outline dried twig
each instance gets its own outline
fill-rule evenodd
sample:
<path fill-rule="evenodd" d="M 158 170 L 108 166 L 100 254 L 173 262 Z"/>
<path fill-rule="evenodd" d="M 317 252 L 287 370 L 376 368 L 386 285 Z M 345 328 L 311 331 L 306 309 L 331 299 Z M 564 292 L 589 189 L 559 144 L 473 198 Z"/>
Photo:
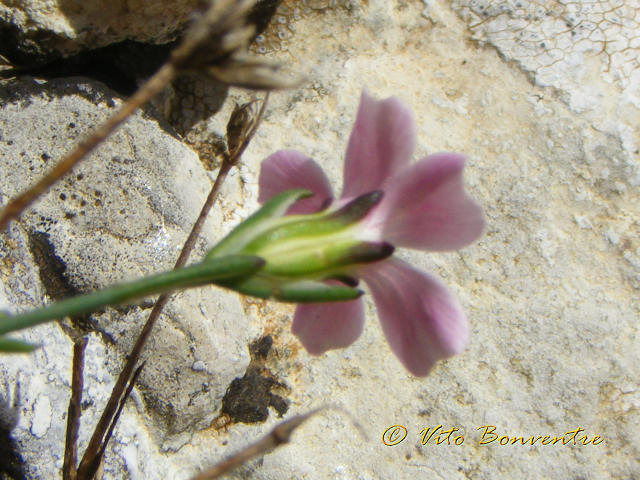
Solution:
<path fill-rule="evenodd" d="M 308 412 L 294 417 L 279 424 L 268 434 L 257 442 L 248 446 L 241 451 L 231 456 L 207 470 L 192 478 L 191 480 L 212 480 L 218 478 L 257 456 L 266 454 L 283 444 L 288 443 L 293 432 L 298 427 L 312 416 L 323 410 L 330 409 L 345 413 L 361 436 L 365 439 L 367 438 L 366 432 L 363 428 L 351 414 L 343 408 L 337 405 L 324 405 Z"/>
<path fill-rule="evenodd" d="M 143 362 L 135 371 L 132 376 L 120 401 L 117 409 L 106 433 L 104 441 L 98 454 L 92 460 L 83 474 L 87 478 L 91 479 L 95 478 L 97 473 L 103 464 L 104 460 L 104 455 L 109 441 L 126 403 L 133 389 L 146 362 Z"/>
<path fill-rule="evenodd" d="M 321 407 L 308 412 L 294 417 L 279 424 L 268 434 L 256 443 L 250 445 L 241 451 L 194 477 L 190 480 L 212 480 L 218 478 L 236 468 L 256 456 L 266 454 L 281 445 L 289 442 L 292 434 L 294 430 L 307 420 L 325 407 Z"/>
<path fill-rule="evenodd" d="M 91 479 L 87 474 L 90 465 L 95 465 L 95 460 L 104 450 L 103 445 L 106 440 L 105 436 L 108 428 L 116 411 L 124 390 L 129 381 L 136 364 L 156 322 L 171 295 L 165 294 L 158 297 L 150 314 L 114 386 L 110 397 L 100 418 L 86 449 L 78 470 L 79 479 Z M 223 163 L 213 186 L 197 220 L 193 227 L 191 232 L 184 245 L 180 255 L 174 267 L 179 268 L 185 264 L 197 239 L 207 215 L 214 202 L 220 188 L 229 171 L 232 166 Z"/>
<path fill-rule="evenodd" d="M 110 397 L 86 449 L 78 470 L 78 479 L 83 480 L 88 480 L 92 478 L 88 474 L 92 466 L 97 464 L 99 459 L 105 451 L 108 439 L 106 436 L 107 430 L 112 421 L 126 385 L 130 383 L 132 373 L 152 330 L 164 307 L 169 299 L 169 295 L 161 295 L 157 300 L 114 386 Z M 175 268 L 180 268 L 186 263 L 198 237 L 209 212 L 212 208 L 221 186 L 230 170 L 237 163 L 238 157 L 225 156 L 213 186 L 189 235 L 175 264 Z M 242 140 L 242 144 L 247 143 L 256 131 L 262 117 L 267 100 L 266 96 L 257 119 L 250 119 L 256 124 L 247 134 L 247 138 Z"/>
<path fill-rule="evenodd" d="M 257 0 L 217 0 L 210 3 L 207 11 L 203 13 L 188 31 L 182 43 L 174 50 L 166 63 L 132 96 L 127 100 L 117 112 L 57 164 L 53 169 L 30 188 L 12 199 L 0 212 L 0 231 L 6 227 L 10 220 L 17 218 L 23 210 L 91 152 L 134 112 L 158 93 L 180 72 L 194 71 L 203 72 L 216 78 L 224 83 L 248 88 L 263 89 L 286 88 L 300 84 L 300 78 L 290 79 L 278 75 L 278 66 L 247 57 L 244 53 L 255 30 L 254 25 L 250 24 L 247 16 Z"/>
<path fill-rule="evenodd" d="M 75 340 L 73 351 L 72 378 L 72 391 L 68 409 L 65 450 L 63 465 L 63 480 L 76 480 L 77 472 L 77 450 L 79 426 L 80 424 L 83 383 L 84 355 L 87 343 L 87 337 L 82 337 Z"/>

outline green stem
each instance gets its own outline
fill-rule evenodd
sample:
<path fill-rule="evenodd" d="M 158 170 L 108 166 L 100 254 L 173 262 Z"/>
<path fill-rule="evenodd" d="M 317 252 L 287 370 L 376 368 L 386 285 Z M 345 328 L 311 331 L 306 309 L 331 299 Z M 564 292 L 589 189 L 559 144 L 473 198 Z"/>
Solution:
<path fill-rule="evenodd" d="M 17 339 L 8 338 L 4 337 L 0 337 L 0 352 L 5 353 L 28 353 L 33 351 L 38 348 L 38 345 L 31 344 Z"/>
<path fill-rule="evenodd" d="M 113 286 L 100 291 L 64 300 L 43 308 L 12 316 L 0 317 L 0 335 L 40 324 L 48 321 L 89 313 L 109 305 L 121 304 L 141 297 L 174 291 L 174 290 L 195 287 L 232 279 L 239 279 L 250 275 L 260 269 L 264 264 L 264 260 L 255 256 L 235 256 L 210 259 L 195 265 L 168 272 L 162 273 L 131 282 Z"/>

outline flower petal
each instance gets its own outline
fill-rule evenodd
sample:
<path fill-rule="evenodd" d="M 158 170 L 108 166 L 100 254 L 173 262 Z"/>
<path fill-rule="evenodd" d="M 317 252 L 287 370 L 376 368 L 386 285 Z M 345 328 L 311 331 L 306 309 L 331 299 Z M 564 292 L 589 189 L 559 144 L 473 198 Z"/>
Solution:
<path fill-rule="evenodd" d="M 310 158 L 299 152 L 292 150 L 281 150 L 271 155 L 262 162 L 259 178 L 259 191 L 258 202 L 264 203 L 276 195 L 288 189 L 305 189 L 313 191 L 315 195 L 297 202 L 286 212 L 290 214 L 303 214 L 316 212 L 324 205 L 333 198 L 332 190 L 327 178 L 318 164 Z"/>
<path fill-rule="evenodd" d="M 415 376 L 426 376 L 436 361 L 461 352 L 468 343 L 468 323 L 463 311 L 452 293 L 434 276 L 414 269 L 407 264 L 397 259 L 390 259 L 363 267 L 359 271 L 369 286 L 374 297 L 383 330 L 392 349 L 406 368 Z"/>
<path fill-rule="evenodd" d="M 331 349 L 342 348 L 349 346 L 359 337 L 362 332 L 364 323 L 364 314 L 363 303 L 361 299 L 340 302 L 301 304 L 297 306 L 292 325 L 292 331 L 300 340 L 308 352 L 314 355 L 319 355 Z"/>
<path fill-rule="evenodd" d="M 380 188 L 386 178 L 397 173 L 408 164 L 413 153 L 415 142 L 415 129 L 412 113 L 401 101 L 394 97 L 378 101 L 363 90 L 357 116 L 346 151 L 342 197 L 354 197 Z"/>
<path fill-rule="evenodd" d="M 471 243 L 481 235 L 484 227 L 484 220 L 481 207 L 467 195 L 464 189 L 462 173 L 465 160 L 463 155 L 452 153 L 439 153 L 425 158 L 386 182 L 384 187 L 385 195 L 379 214 L 384 217 L 383 238 L 396 246 L 438 251 L 459 249 Z"/>

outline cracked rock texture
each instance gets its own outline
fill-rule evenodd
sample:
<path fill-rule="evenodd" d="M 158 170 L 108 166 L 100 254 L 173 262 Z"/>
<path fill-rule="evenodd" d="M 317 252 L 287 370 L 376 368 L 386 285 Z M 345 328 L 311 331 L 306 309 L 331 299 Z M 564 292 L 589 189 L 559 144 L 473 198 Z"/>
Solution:
<path fill-rule="evenodd" d="M 574 70 L 535 63 L 543 46 L 520 41 L 513 23 L 522 12 L 535 12 L 542 2 L 523 1 L 511 14 L 495 12 L 478 25 L 479 2 L 362 1 L 328 3 L 319 15 L 304 15 L 288 24 L 291 36 L 269 55 L 305 70 L 310 81 L 299 89 L 272 94 L 266 116 L 240 167 L 226 184 L 207 231 L 208 244 L 255 209 L 260 161 L 275 150 L 294 147 L 316 158 L 338 190 L 342 180 L 342 159 L 363 85 L 379 98 L 396 94 L 414 110 L 417 127 L 416 159 L 440 150 L 462 151 L 470 155 L 464 177 L 469 192 L 484 206 L 488 227 L 483 239 L 460 252 L 429 254 L 400 250 L 399 256 L 440 276 L 457 294 L 471 321 L 472 341 L 466 352 L 436 366 L 429 378 L 416 379 L 407 374 L 390 352 L 368 298 L 368 321 L 362 336 L 351 348 L 310 357 L 290 333 L 293 306 L 245 299 L 212 288 L 182 295 L 159 327 L 151 350 L 163 358 L 127 408 L 108 455 L 106 478 L 185 478 L 259 438 L 279 421 L 274 407 L 264 424 L 226 423 L 222 416 L 206 428 L 232 378 L 260 371 L 258 385 L 279 384 L 280 391 L 260 393 L 269 399 L 280 394 L 289 404 L 286 418 L 330 402 L 350 413 L 367 434 L 364 438 L 344 412 L 331 410 L 317 415 L 296 432 L 291 443 L 240 468 L 231 478 L 374 479 L 429 477 L 446 479 L 521 478 L 633 479 L 640 476 L 640 348 L 637 319 L 640 312 L 640 228 L 637 82 L 637 70 L 612 61 L 608 71 L 601 69 L 604 56 L 584 56 L 590 74 L 577 78 Z M 47 233 L 72 287 L 84 292 L 117 279 L 169 267 L 210 181 L 195 158 L 147 117 L 141 114 L 78 170 L 84 178 L 70 177 L 2 237 L 3 308 L 16 309 L 37 305 L 48 297 L 28 245 L 34 230 Z M 76 78 L 52 85 L 6 83 L 2 106 L 2 202 L 59 158 L 73 140 L 111 110 L 109 92 Z M 2 367 L 11 389 L 20 384 L 20 420 L 13 434 L 35 478 L 56 478 L 61 464 L 64 415 L 46 413 L 65 411 L 69 390 L 71 342 L 59 325 L 46 325 L 24 335 L 45 345 L 31 357 L 2 357 Z M 133 338 L 126 326 L 140 322 L 147 311 L 144 302 L 123 310 L 110 309 L 89 319 L 96 331 L 89 340 L 84 436 L 94 423 L 121 357 Z M 578 25 L 597 15 L 586 2 L 543 3 L 552 14 L 529 19 L 529 29 L 544 31 L 578 68 L 585 33 L 564 37 L 551 29 L 564 4 Z M 602 438 L 601 444 L 501 445 L 498 440 L 481 445 L 483 426 L 502 437 L 561 436 L 580 427 L 587 439 Z M 209 373 L 209 411 L 197 410 L 186 397 L 203 383 Z M 247 371 L 249 343 L 267 334 L 274 342 Z M 383 444 L 382 433 L 394 424 L 406 427 L 408 436 L 395 447 Z M 213 135 L 222 136 L 231 102 L 208 125 Z M 447 441 L 444 433 L 422 445 L 423 428 L 459 429 Z M 638 20 L 633 1 L 629 10 L 616 7 L 622 26 Z M 87 105 L 82 122 L 74 116 L 76 101 Z M 95 206 L 95 189 L 103 192 L 102 207 Z M 98 160 L 101 151 L 124 149 Z M 244 93 L 231 91 L 232 99 L 247 99 Z M 26 127 L 16 124 L 32 111 Z M 139 134 L 126 133 L 137 124 Z"/>

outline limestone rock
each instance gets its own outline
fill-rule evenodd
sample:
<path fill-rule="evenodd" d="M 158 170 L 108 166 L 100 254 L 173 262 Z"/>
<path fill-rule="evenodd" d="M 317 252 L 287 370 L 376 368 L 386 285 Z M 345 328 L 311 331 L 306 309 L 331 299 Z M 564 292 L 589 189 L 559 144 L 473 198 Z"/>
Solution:
<path fill-rule="evenodd" d="M 67 56 L 87 48 L 96 48 L 129 39 L 150 43 L 165 43 L 175 38 L 188 22 L 190 15 L 199 2 L 195 0 L 186 0 L 166 2 L 159 0 L 114 1 L 104 0 L 87 2 L 78 0 L 60 2 L 48 0 L 27 0 L 19 2 L 3 2 L 0 6 L 0 37 L 5 45 L 11 49 L 16 57 L 45 59 L 53 57 Z"/>
<path fill-rule="evenodd" d="M 93 290 L 171 268 L 210 188 L 210 179 L 195 154 L 170 135 L 150 115 L 140 112 L 51 191 L 2 236 L 3 308 L 13 311 L 37 307 L 45 301 Z M 139 405 L 159 428 L 156 441 L 208 426 L 220 408 L 223 395 L 233 379 L 244 374 L 249 361 L 248 346 L 252 334 L 236 295 L 218 289 L 204 288 L 178 293 L 161 317 L 143 358 L 152 357 L 141 376 L 140 387 L 146 401 Z M 0 166 L 3 202 L 33 182 L 79 140 L 114 111 L 121 101 L 100 84 L 75 79 L 41 84 L 32 81 L 12 82 L 0 90 Z M 33 356 L 3 358 L 9 384 L 19 383 L 22 410 L 30 413 L 21 419 L 17 435 L 29 464 L 49 472 L 55 471 L 40 462 L 41 453 L 30 459 L 28 452 L 54 447 L 58 459 L 63 445 L 65 416 L 52 412 L 66 412 L 69 391 L 70 341 L 55 322 L 26 333 L 27 337 L 44 346 Z M 122 363 L 152 306 L 149 298 L 124 308 L 109 308 L 86 319 L 78 328 L 95 330 L 94 346 L 87 354 L 88 393 L 84 398 L 98 409 L 102 406 Z M 210 239 L 220 235 L 220 211 L 215 211 L 205 230 Z M 196 259 L 204 253 L 204 242 L 194 254 Z M 94 368 L 100 371 L 98 378 L 91 378 Z M 191 369 L 196 361 L 202 367 Z"/>
<path fill-rule="evenodd" d="M 417 158 L 443 149 L 466 152 L 470 157 L 464 177 L 469 191 L 484 206 L 488 222 L 486 235 L 476 244 L 456 253 L 427 254 L 402 251 L 398 254 L 419 267 L 438 273 L 459 297 L 472 322 L 472 343 L 465 353 L 439 365 L 427 379 L 411 379 L 392 356 L 380 330 L 372 303 L 364 335 L 349 348 L 313 358 L 304 352 L 289 333 L 290 323 L 278 322 L 275 338 L 284 378 L 292 386 L 293 412 L 303 412 L 325 402 L 341 404 L 363 424 L 369 438 L 361 438 L 346 416 L 330 411 L 304 425 L 291 444 L 263 458 L 261 467 L 248 467 L 234 478 L 255 470 L 256 478 L 412 478 L 425 472 L 436 478 L 547 477 L 632 478 L 640 474 L 637 458 L 639 389 L 635 386 L 639 362 L 637 319 L 639 311 L 638 208 L 638 108 L 624 99 L 638 84 L 626 86 L 593 80 L 593 87 L 618 94 L 599 96 L 599 107 L 579 113 L 567 98 L 579 98 L 591 84 L 576 86 L 571 69 L 565 69 L 561 90 L 531 83 L 529 75 L 490 46 L 469 42 L 475 32 L 446 2 L 371 2 L 352 14 L 339 9 L 327 13 L 327 20 L 304 19 L 295 24 L 286 55 L 309 65 L 310 82 L 298 91 L 272 96 L 269 116 L 251 147 L 255 155 L 245 161 L 258 173 L 260 160 L 275 149 L 294 148 L 313 156 L 328 174 L 337 192 L 342 182 L 342 159 L 363 85 L 379 98 L 396 94 L 415 111 L 418 133 Z M 559 436 L 581 427 L 588 439 L 605 438 L 599 445 L 503 446 L 496 441 L 482 446 L 483 425 L 494 426 L 499 436 Z M 422 430 L 439 426 L 459 428 L 448 444 L 422 443 Z M 398 423 L 407 427 L 408 437 L 397 446 L 385 446 L 380 438 L 385 430 Z M 274 304 L 261 313 L 269 324 L 293 310 Z M 464 435 L 463 445 L 452 445 L 455 435 Z"/>
<path fill-rule="evenodd" d="M 368 0 L 355 10 L 338 6 L 292 22 L 288 50 L 273 57 L 308 67 L 309 83 L 298 90 L 272 94 L 264 122 L 220 200 L 223 218 L 214 217 L 211 223 L 225 229 L 255 210 L 260 160 L 277 149 L 294 148 L 311 155 L 323 166 L 337 192 L 341 185 L 343 156 L 363 86 L 379 98 L 397 94 L 415 112 L 418 142 L 415 159 L 440 150 L 462 151 L 470 156 L 464 176 L 468 191 L 483 205 L 489 223 L 484 238 L 460 252 L 431 254 L 403 251 L 397 253 L 417 266 L 436 273 L 456 292 L 472 324 L 472 341 L 466 353 L 439 364 L 428 378 L 416 379 L 407 374 L 390 352 L 376 318 L 375 306 L 368 300 L 368 319 L 363 336 L 349 348 L 311 358 L 290 333 L 292 306 L 246 299 L 240 302 L 246 330 L 270 335 L 274 342 L 262 366 L 275 376 L 291 406 L 288 417 L 325 404 L 338 405 L 343 411 L 329 410 L 310 420 L 295 433 L 291 443 L 240 468 L 231 478 L 412 478 L 425 474 L 438 478 L 634 478 L 639 476 L 640 412 L 638 327 L 640 276 L 638 184 L 638 107 L 624 97 L 632 86 L 603 82 L 615 95 L 601 95 L 597 109 L 579 110 L 567 98 L 583 98 L 568 68 L 557 86 L 533 81 L 526 65 L 505 54 L 496 38 L 487 37 L 487 45 L 472 40 L 478 32 L 461 13 L 461 3 Z M 194 473 L 258 439 L 278 422 L 275 408 L 265 423 L 198 430 L 197 422 L 184 432 L 190 442 L 175 434 L 163 444 L 153 423 L 144 418 L 144 402 L 128 408 L 109 453 L 107 478 L 190 478 Z M 501 445 L 498 439 L 482 445 L 483 425 L 502 437 L 561 436 L 580 427 L 591 442 L 598 434 L 604 441 L 597 444 Z M 16 261 L 18 275 L 2 274 L 21 293 L 12 305 L 36 304 L 43 294 L 35 267 Z M 84 271 L 82 257 L 64 262 L 77 286 L 98 286 L 95 269 L 118 269 L 104 255 Z M 28 397 L 16 435 L 25 449 L 37 441 L 31 432 L 35 398 Z M 36 397 L 46 395 L 54 412 L 66 386 L 54 376 L 54 385 L 30 386 Z M 395 424 L 405 426 L 408 436 L 396 446 L 386 446 L 381 435 Z M 57 422 L 41 414 L 34 430 L 47 436 L 62 435 Z M 194 355 L 185 366 L 196 378 L 210 362 Z M 28 240 L 26 227 L 12 227 L 15 248 L 24 250 Z M 94 248 L 75 235 L 82 249 L 60 240 L 55 254 Z M 148 238 L 143 227 L 128 232 L 116 218 L 108 226 L 138 239 Z M 440 432 L 423 445 L 424 428 L 458 429 L 449 439 Z M 167 351 L 183 331 L 166 321 Z M 95 357 L 115 350 L 98 337 L 92 339 Z M 223 134 L 225 112 L 210 122 L 214 134 Z M 68 366 L 69 345 L 58 332 L 62 363 Z M 136 182 L 135 204 L 153 205 Z M 140 257 L 132 239 L 122 261 Z M 35 169 L 43 151 L 24 150 Z M 100 225 L 106 211 L 87 224 L 86 236 Z M 60 106 L 58 126 L 69 125 L 68 110 Z M 164 229 L 177 228 L 182 216 L 174 212 Z M 57 464 L 45 461 L 40 470 L 52 476 Z M 33 213 L 28 221 L 58 231 Z M 93 367 L 97 378 L 110 378 L 100 364 Z M 20 183 L 13 172 L 2 193 Z M 147 140 L 143 135 L 130 138 L 130 149 Z M 78 229 L 89 212 L 69 220 Z M 365 438 L 351 422 L 349 413 L 364 428 Z M 40 399 L 38 411 L 47 413 L 47 399 Z M 154 235 L 151 251 L 163 250 Z M 33 128 L 34 135 L 47 136 L 47 129 Z M 108 161 L 93 171 L 96 176 L 110 165 Z M 112 175 L 113 189 L 121 189 L 117 175 Z M 224 358 L 214 368 L 229 368 Z M 105 241 L 95 233 L 94 246 Z"/>

